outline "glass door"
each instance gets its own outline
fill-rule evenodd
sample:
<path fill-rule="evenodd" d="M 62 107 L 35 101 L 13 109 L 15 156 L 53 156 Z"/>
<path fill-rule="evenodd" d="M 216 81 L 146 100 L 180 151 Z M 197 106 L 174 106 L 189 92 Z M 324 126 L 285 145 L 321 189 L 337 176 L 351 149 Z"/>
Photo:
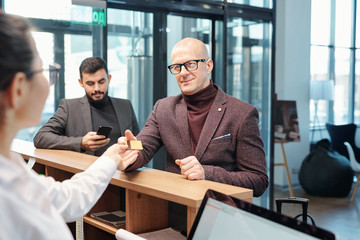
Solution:
<path fill-rule="evenodd" d="M 116 9 L 108 8 L 108 46 L 107 51 L 109 72 L 113 75 L 109 90 L 109 95 L 116 97 L 129 99 L 132 103 L 141 129 L 144 125 L 152 109 L 153 103 L 153 50 L 152 44 L 153 40 L 153 14 L 137 11 Z"/>
<path fill-rule="evenodd" d="M 79 71 L 79 67 L 81 63 L 84 59 L 93 55 L 92 50 L 92 44 L 93 46 L 92 37 L 89 35 L 69 34 L 65 34 L 64 39 L 64 45 L 65 49 L 64 54 L 65 64 L 64 66 L 65 76 L 64 80 L 65 84 L 65 98 L 78 98 L 84 96 L 85 92 L 83 88 L 79 85 L 78 80 L 80 78 Z"/>
<path fill-rule="evenodd" d="M 53 49 L 54 49 L 54 34 L 46 32 L 32 32 L 32 35 L 35 41 L 39 54 L 42 58 L 43 62 L 43 66 L 47 66 L 55 62 L 55 57 Z M 39 125 L 20 130 L 18 133 L 17 138 L 22 139 L 28 141 L 32 141 L 39 128 L 52 116 L 54 112 L 55 101 L 54 93 L 55 95 L 54 86 L 51 86 L 50 88 L 48 97 L 43 110 L 41 121 Z M 49 73 L 44 72 L 45 75 Z"/>
<path fill-rule="evenodd" d="M 264 148 L 267 158 L 267 169 L 270 170 L 270 156 L 271 104 L 271 39 L 272 29 L 270 23 L 259 21 L 253 21 L 238 17 L 229 17 L 227 23 L 227 76 L 226 87 L 227 93 L 256 107 L 259 112 L 259 123 L 262 139 L 264 143 Z M 261 198 L 265 200 L 260 205 L 266 206 L 268 192 Z"/>

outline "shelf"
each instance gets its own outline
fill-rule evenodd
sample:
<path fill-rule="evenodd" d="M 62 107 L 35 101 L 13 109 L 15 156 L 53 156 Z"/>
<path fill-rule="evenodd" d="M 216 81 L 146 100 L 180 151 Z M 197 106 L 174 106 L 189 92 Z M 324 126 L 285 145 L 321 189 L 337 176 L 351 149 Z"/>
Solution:
<path fill-rule="evenodd" d="M 102 230 L 114 235 L 115 236 L 116 231 L 121 228 L 124 228 L 125 230 L 125 225 L 119 228 L 114 227 L 93 218 L 86 216 L 83 217 L 84 222 Z"/>

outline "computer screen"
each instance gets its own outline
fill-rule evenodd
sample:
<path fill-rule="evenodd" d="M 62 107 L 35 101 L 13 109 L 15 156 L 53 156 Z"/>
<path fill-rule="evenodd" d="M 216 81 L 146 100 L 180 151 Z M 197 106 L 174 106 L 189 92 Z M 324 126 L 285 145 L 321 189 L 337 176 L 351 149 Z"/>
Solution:
<path fill-rule="evenodd" d="M 205 196 L 189 235 L 188 239 L 199 240 L 205 239 L 210 240 L 212 239 L 217 240 L 222 239 L 226 240 L 233 239 L 260 240 L 266 239 L 287 240 L 307 240 L 322 239 L 329 240 L 335 239 L 334 234 L 325 230 L 296 220 L 281 214 L 266 209 L 211 190 L 209 190 Z"/>

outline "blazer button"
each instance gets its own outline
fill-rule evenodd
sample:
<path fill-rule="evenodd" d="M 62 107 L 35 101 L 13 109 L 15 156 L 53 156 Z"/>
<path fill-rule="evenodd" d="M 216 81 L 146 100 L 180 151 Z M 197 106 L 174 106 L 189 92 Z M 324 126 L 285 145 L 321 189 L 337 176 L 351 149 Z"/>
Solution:
<path fill-rule="evenodd" d="M 220 108 L 218 108 L 218 110 L 220 113 L 222 109 Z"/>

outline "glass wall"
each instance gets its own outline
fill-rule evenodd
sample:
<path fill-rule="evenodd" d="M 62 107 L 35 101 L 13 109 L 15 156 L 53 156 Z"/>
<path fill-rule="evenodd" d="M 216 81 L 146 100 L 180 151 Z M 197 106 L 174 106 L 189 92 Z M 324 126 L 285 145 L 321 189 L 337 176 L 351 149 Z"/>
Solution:
<path fill-rule="evenodd" d="M 333 122 L 337 124 L 345 124 L 351 122 L 350 97 L 351 95 L 349 94 L 352 88 L 350 85 L 350 49 L 345 48 L 335 48 L 335 79 L 334 100 L 334 104 L 333 108 L 334 114 Z"/>
<path fill-rule="evenodd" d="M 249 103 L 257 108 L 259 112 L 259 122 L 261 134 L 264 143 L 265 151 L 268 157 L 267 161 L 268 165 L 268 169 L 270 169 L 270 160 L 269 156 L 270 148 L 270 133 L 269 135 L 270 123 L 269 118 L 271 110 L 271 101 L 268 100 L 271 95 L 271 76 L 270 72 L 271 66 L 271 35 L 272 31 L 271 24 L 260 21 L 253 21 L 234 16 L 228 18 L 227 27 L 227 52 L 226 56 L 227 68 L 227 79 L 231 80 L 226 82 L 226 89 L 227 93 L 241 100 Z"/>
<path fill-rule="evenodd" d="M 269 71 L 264 71 L 264 69 L 270 69 L 270 53 L 271 43 L 269 34 L 270 32 L 270 25 L 267 23 L 259 23 L 238 18 L 233 17 L 228 20 L 227 38 L 228 46 L 227 61 L 229 65 L 227 69 L 227 77 L 233 81 L 227 81 L 227 92 L 232 95 L 257 107 L 260 112 L 262 112 L 263 96 L 263 91 L 269 92 L 270 80 L 270 76 Z"/>
<path fill-rule="evenodd" d="M 54 34 L 50 33 L 42 32 L 33 32 L 32 34 L 36 43 L 36 46 L 43 61 L 43 65 L 46 66 L 55 62 L 54 51 L 53 53 L 54 45 Z M 18 134 L 18 138 L 26 140 L 31 141 L 38 130 L 42 124 L 46 122 L 53 114 L 55 104 L 54 99 L 55 92 L 54 91 L 54 85 L 50 89 L 48 97 L 44 107 L 41 119 L 41 124 L 21 130 Z M 45 75 L 49 73 L 44 72 Z"/>
<path fill-rule="evenodd" d="M 360 123 L 360 50 L 357 50 L 356 53 L 355 73 L 355 79 L 354 96 L 354 122 L 356 123 Z"/>
<path fill-rule="evenodd" d="M 317 127 L 314 123 L 315 119 L 315 104 L 314 100 L 310 100 L 310 130 L 315 131 L 324 129 L 327 122 L 337 124 L 360 123 L 359 100 L 359 81 L 358 60 L 359 52 L 359 20 L 359 2 L 355 0 L 317 0 L 312 2 L 311 47 L 311 81 L 320 81 L 329 80 L 334 81 L 333 99 L 318 99 L 317 120 L 318 118 Z"/>
<path fill-rule="evenodd" d="M 272 1 L 270 0 L 227 0 L 227 2 L 231 3 L 235 3 L 248 5 L 253 6 L 267 8 L 272 8 Z"/>
<path fill-rule="evenodd" d="M 136 11 L 116 9 L 108 8 L 108 36 L 107 40 L 108 44 L 108 67 L 112 75 L 111 88 L 108 93 L 113 97 L 128 98 L 132 103 L 141 129 L 144 125 L 146 120 L 152 110 L 153 88 L 153 76 L 152 72 L 153 56 L 153 14 Z"/>
<path fill-rule="evenodd" d="M 33 1 L 15 0 L 5 0 L 4 3 L 5 8 L 4 8 L 6 12 L 23 16 L 29 18 L 49 19 L 64 20 L 70 20 L 71 13 L 70 8 L 71 10 L 71 1 L 68 0 L 62 1 L 34 0 Z"/>
<path fill-rule="evenodd" d="M 79 71 L 79 67 L 82 61 L 86 58 L 92 56 L 92 39 L 91 35 L 67 34 L 65 34 L 64 39 L 65 53 L 64 51 L 65 57 L 64 55 L 65 61 L 64 69 L 65 75 L 65 98 L 76 98 L 84 96 L 85 92 L 83 88 L 79 85 L 78 79 L 80 78 Z"/>
<path fill-rule="evenodd" d="M 329 71 L 329 48 L 322 46 L 311 46 L 310 59 L 311 57 L 311 81 L 320 81 L 328 79 Z M 323 124 L 329 121 L 329 102 L 327 101 L 320 100 L 316 103 L 318 108 L 317 113 L 317 123 L 319 122 Z M 310 125 L 311 127 L 315 127 L 315 101 L 310 99 L 310 120 L 311 118 Z"/>
<path fill-rule="evenodd" d="M 355 72 L 354 101 L 354 122 L 358 124 L 360 123 L 360 49 L 360 28 L 359 30 L 360 22 L 360 2 L 358 1 L 357 0 L 356 15 L 356 28 L 355 37 L 356 35 L 355 42 L 356 49 L 355 54 Z"/>

